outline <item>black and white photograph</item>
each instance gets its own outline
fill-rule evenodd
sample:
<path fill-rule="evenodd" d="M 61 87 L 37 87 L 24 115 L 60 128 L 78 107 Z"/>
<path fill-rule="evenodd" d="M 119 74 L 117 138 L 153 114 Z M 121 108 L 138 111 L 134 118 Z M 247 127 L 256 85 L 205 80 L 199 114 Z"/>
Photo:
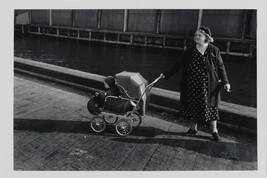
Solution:
<path fill-rule="evenodd" d="M 180 174 L 197 176 L 215 171 L 213 177 L 218 177 L 222 173 L 235 173 L 235 176 L 262 172 L 266 176 L 267 147 L 266 142 L 266 133 L 262 132 L 264 118 L 259 117 L 258 107 L 264 109 L 262 103 L 264 95 L 258 94 L 265 89 L 258 86 L 263 81 L 264 69 L 259 75 L 259 61 L 264 59 L 260 55 L 264 50 L 264 45 L 260 46 L 258 40 L 264 33 L 259 34 L 259 28 L 262 24 L 259 5 L 254 7 L 235 6 L 226 8 L 216 6 L 209 8 L 201 5 L 184 8 L 177 6 L 166 8 L 160 6 L 142 7 L 106 6 L 94 8 L 87 5 L 79 8 L 69 6 L 65 7 L 51 6 L 38 7 L 28 6 L 10 8 L 10 33 L 12 38 L 8 39 L 12 47 L 9 58 L 12 83 L 10 101 L 12 112 L 7 120 L 11 123 L 8 142 L 10 150 L 11 172 L 18 176 L 20 172 L 29 174 L 40 171 L 51 173 L 75 173 L 82 172 L 87 174 L 104 173 L 107 177 L 111 173 L 144 173 L 158 173 L 168 177 L 168 172 L 176 177 Z"/>

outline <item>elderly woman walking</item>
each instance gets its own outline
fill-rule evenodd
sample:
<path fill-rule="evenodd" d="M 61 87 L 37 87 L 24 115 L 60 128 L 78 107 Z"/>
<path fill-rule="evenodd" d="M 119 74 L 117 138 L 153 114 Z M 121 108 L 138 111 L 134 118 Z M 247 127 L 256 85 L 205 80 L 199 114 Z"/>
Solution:
<path fill-rule="evenodd" d="M 215 141 L 219 141 L 220 139 L 217 128 L 217 120 L 219 120 L 218 107 L 220 100 L 220 90 L 223 86 L 226 91 L 230 92 L 230 86 L 225 68 L 220 54 L 220 50 L 215 46 L 210 43 L 213 42 L 210 29 L 206 26 L 201 26 L 195 33 L 194 40 L 196 44 L 186 50 L 180 60 L 168 70 L 160 75 L 161 77 L 167 80 L 182 68 L 183 68 L 183 75 L 180 83 L 181 89 L 181 96 L 180 100 L 181 108 L 181 117 L 190 120 L 190 127 L 186 134 L 188 136 L 196 135 L 197 131 L 197 126 L 200 121 L 205 121 L 210 123 L 211 133 Z"/>

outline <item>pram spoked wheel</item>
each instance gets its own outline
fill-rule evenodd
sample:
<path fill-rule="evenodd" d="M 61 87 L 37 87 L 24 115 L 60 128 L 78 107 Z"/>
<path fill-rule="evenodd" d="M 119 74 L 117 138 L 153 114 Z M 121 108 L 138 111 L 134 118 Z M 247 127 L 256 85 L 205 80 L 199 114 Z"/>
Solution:
<path fill-rule="evenodd" d="M 139 127 L 142 122 L 142 118 L 138 112 L 134 112 L 132 113 L 128 113 L 127 116 L 128 117 L 131 119 L 132 119 L 132 127 L 137 128 L 135 127 Z"/>
<path fill-rule="evenodd" d="M 132 131 L 132 126 L 130 122 L 126 119 L 122 119 L 118 121 L 115 126 L 115 129 L 118 135 L 123 136 L 128 136 Z"/>
<path fill-rule="evenodd" d="M 104 119 L 102 118 L 104 117 L 98 116 L 94 116 L 91 121 L 91 125 L 90 123 L 92 130 L 98 133 L 103 133 L 106 128 L 106 123 Z"/>

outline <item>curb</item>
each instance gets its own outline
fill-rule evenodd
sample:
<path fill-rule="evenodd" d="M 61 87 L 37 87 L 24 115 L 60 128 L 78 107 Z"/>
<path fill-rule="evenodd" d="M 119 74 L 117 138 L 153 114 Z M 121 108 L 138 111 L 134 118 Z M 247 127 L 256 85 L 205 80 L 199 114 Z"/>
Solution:
<path fill-rule="evenodd" d="M 105 76 L 84 72 L 76 70 L 53 65 L 21 58 L 14 57 L 14 71 L 20 73 L 31 75 L 40 78 L 56 82 L 72 86 L 80 89 L 85 90 L 92 92 L 97 91 L 103 91 L 104 89 L 103 80 Z M 220 120 L 217 125 L 233 130 L 238 130 L 239 132 L 243 132 L 247 134 L 256 135 L 257 133 L 257 109 L 255 108 L 240 105 L 221 101 L 219 108 L 220 116 Z M 177 115 L 179 115 L 179 111 L 177 108 L 180 102 L 180 93 L 159 88 L 154 87 L 151 91 L 151 97 L 149 106 L 155 109 Z"/>

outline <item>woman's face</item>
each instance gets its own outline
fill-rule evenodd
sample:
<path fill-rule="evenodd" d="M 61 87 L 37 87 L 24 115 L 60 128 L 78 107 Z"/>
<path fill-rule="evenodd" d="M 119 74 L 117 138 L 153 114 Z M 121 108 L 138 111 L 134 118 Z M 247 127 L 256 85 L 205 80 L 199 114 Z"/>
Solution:
<path fill-rule="evenodd" d="M 206 42 L 205 43 L 206 38 L 204 34 L 198 31 L 196 31 L 195 34 L 195 42 L 199 44 L 205 44 Z"/>

